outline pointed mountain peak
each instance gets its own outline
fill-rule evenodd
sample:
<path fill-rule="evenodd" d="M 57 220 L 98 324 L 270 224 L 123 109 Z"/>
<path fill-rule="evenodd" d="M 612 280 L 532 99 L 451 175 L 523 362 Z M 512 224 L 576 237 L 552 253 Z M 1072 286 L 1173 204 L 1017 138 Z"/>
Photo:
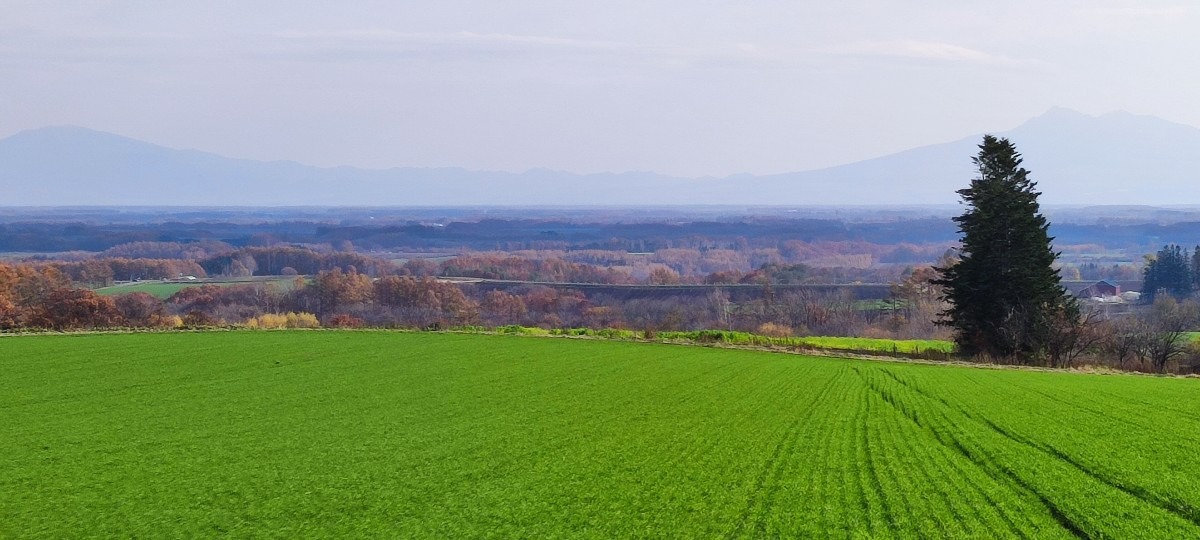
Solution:
<path fill-rule="evenodd" d="M 1073 109 L 1055 106 L 1038 116 L 1031 118 L 1013 130 L 1016 131 L 1031 127 L 1058 126 L 1078 126 L 1094 120 L 1096 118 Z"/>
<path fill-rule="evenodd" d="M 1047 111 L 1035 118 L 1090 118 L 1091 116 L 1074 109 L 1058 106 L 1053 106 L 1047 110 Z"/>
<path fill-rule="evenodd" d="M 18 143 L 57 144 L 76 144 L 86 141 L 98 142 L 103 141 L 118 143 L 156 146 L 151 143 L 111 133 L 73 125 L 60 125 L 24 130 L 0 140 L 0 142 Z"/>
<path fill-rule="evenodd" d="M 23 130 L 13 135 L 14 137 L 19 136 L 50 136 L 73 135 L 96 135 L 117 136 L 113 134 L 75 125 L 57 125 Z"/>
<path fill-rule="evenodd" d="M 1184 137 L 1193 140 L 1200 134 L 1196 127 L 1166 120 L 1156 116 L 1130 113 L 1126 111 L 1116 111 L 1094 116 L 1056 106 L 1043 114 L 1005 133 L 1024 141 L 1043 139 L 1047 148 L 1068 146 L 1086 141 L 1121 141 L 1125 144 L 1172 138 Z"/>

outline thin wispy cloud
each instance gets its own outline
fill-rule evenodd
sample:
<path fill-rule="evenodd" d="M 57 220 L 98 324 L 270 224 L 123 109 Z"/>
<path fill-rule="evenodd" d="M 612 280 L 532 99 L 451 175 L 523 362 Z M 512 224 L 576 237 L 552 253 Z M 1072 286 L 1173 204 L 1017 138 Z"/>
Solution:
<path fill-rule="evenodd" d="M 0 62 L 17 62 L 46 64 L 61 63 L 118 64 L 156 62 L 174 62 L 207 58 L 217 58 L 231 53 L 237 45 L 212 36 L 187 36 L 165 33 L 144 32 L 134 33 L 110 33 L 92 32 L 72 34 L 42 33 L 30 33 L 0 41 Z"/>
<path fill-rule="evenodd" d="M 531 35 L 500 33 L 481 33 L 465 31 L 442 33 L 415 33 L 378 30 L 357 30 L 334 32 L 280 32 L 265 36 L 253 54 L 288 58 L 298 61 L 330 62 L 343 61 L 381 62 L 412 61 L 468 63 L 485 63 L 492 67 L 506 63 L 547 62 L 576 67 L 584 66 L 637 67 L 670 71 L 708 68 L 763 67 L 785 63 L 795 59 L 752 43 L 704 43 L 691 45 L 573 39 L 547 35 Z"/>
<path fill-rule="evenodd" d="M 525 73 L 534 78 L 578 80 L 580 70 L 604 68 L 606 76 L 637 76 L 638 70 L 619 75 L 610 71 L 625 68 L 639 69 L 642 74 L 721 67 L 729 68 L 777 65 L 791 61 L 785 56 L 750 43 L 706 43 L 693 46 L 578 39 L 547 35 L 471 32 L 404 32 L 375 29 L 331 31 L 284 31 L 254 34 L 219 35 L 201 34 L 187 35 L 160 33 L 32 33 L 0 40 L 0 63 L 48 66 L 84 64 L 137 65 L 174 64 L 182 62 L 237 62 L 271 64 L 278 61 L 332 65 L 348 63 L 385 66 L 416 62 L 426 66 L 442 66 L 459 72 L 464 77 L 508 76 L 494 71 L 509 65 L 512 74 Z M 533 65 L 561 66 L 562 70 L 528 69 Z M 488 68 L 485 74 L 470 67 Z"/>
<path fill-rule="evenodd" d="M 563 38 L 558 36 L 497 33 L 481 33 L 465 31 L 442 33 L 411 33 L 374 30 L 335 32 L 281 32 L 268 36 L 272 53 L 300 56 L 310 55 L 315 61 L 356 57 L 361 59 L 418 58 L 437 60 L 453 59 L 457 61 L 494 61 L 496 56 L 531 59 L 549 59 L 570 62 L 585 60 L 589 62 L 610 62 L 615 64 L 650 63 L 664 67 L 693 65 L 735 57 L 752 58 L 756 54 L 744 44 L 695 47 L 672 45 Z"/>
<path fill-rule="evenodd" d="M 631 49 L 632 45 L 616 42 L 585 40 L 539 35 L 524 35 L 504 33 L 483 33 L 464 31 L 445 33 L 407 32 L 373 29 L 307 32 L 303 31 L 286 31 L 273 33 L 269 36 L 285 42 L 350 46 L 354 45 L 399 46 L 411 45 L 422 46 L 471 46 L 480 48 L 518 46 L 559 49 L 610 50 Z"/>
<path fill-rule="evenodd" d="M 1134 5 L 1132 6 L 1108 7 L 1097 7 L 1081 8 L 1081 12 L 1093 14 L 1121 18 L 1144 18 L 1167 19 L 1195 15 L 1200 12 L 1195 5 L 1148 6 L 1144 5 Z"/>
<path fill-rule="evenodd" d="M 635 57 L 664 54 L 661 48 L 614 42 L 574 39 L 543 35 L 527 35 L 504 33 L 483 33 L 464 31 L 442 33 L 406 32 L 367 29 L 363 30 L 306 32 L 288 31 L 254 37 L 257 47 L 248 52 L 258 56 L 283 57 L 293 60 L 321 62 L 336 61 L 387 62 L 408 60 L 470 62 L 495 62 L 499 56 L 510 59 L 537 59 L 573 57 Z"/>
<path fill-rule="evenodd" d="M 835 55 L 866 57 L 896 58 L 939 63 L 973 64 L 991 67 L 1022 68 L 1048 68 L 1050 64 L 1040 60 L 1017 58 L 995 54 L 956 44 L 932 41 L 910 40 L 894 40 L 892 41 L 864 41 L 821 49 L 817 52 Z"/>
<path fill-rule="evenodd" d="M 949 43 L 916 40 L 866 41 L 807 49 L 749 42 L 715 42 L 693 45 L 642 43 L 567 38 L 559 36 L 461 31 L 439 33 L 362 29 L 334 31 L 288 31 L 230 36 L 188 35 L 148 32 L 127 34 L 105 33 L 39 35 L 31 34 L 0 41 L 0 61 L 119 63 L 231 58 L 288 59 L 295 61 L 331 62 L 342 61 L 386 62 L 418 59 L 430 61 L 495 61 L 496 57 L 620 63 L 638 63 L 667 68 L 693 68 L 701 66 L 772 68 L 804 66 L 827 57 L 889 58 L 1019 68 L 1046 68 L 1048 63 L 1009 57 Z"/>

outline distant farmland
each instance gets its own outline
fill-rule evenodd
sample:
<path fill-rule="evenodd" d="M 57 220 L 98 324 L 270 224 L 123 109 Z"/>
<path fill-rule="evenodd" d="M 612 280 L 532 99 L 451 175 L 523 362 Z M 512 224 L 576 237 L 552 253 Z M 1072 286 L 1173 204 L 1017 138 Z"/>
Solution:
<path fill-rule="evenodd" d="M 96 289 L 97 294 L 109 296 L 139 292 L 145 292 L 161 299 L 165 299 L 186 288 L 207 285 L 225 286 L 244 285 L 273 285 L 283 290 L 290 290 L 296 277 L 272 277 L 223 280 L 204 279 L 193 281 L 162 281 L 156 280 L 122 284 Z"/>
<path fill-rule="evenodd" d="M 1192 538 L 1200 536 L 1200 381 L 1192 379 L 1089 375 L 833 359 L 677 345 L 503 336 L 372 332 L 215 332 L 0 337 L 0 537 L 293 536 L 352 537 L 861 537 Z"/>

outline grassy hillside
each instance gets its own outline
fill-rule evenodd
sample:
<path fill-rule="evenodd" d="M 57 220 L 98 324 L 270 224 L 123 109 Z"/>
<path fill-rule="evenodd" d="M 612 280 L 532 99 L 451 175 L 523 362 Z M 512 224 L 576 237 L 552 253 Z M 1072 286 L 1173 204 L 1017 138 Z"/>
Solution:
<path fill-rule="evenodd" d="M 934 537 L 1200 537 L 1200 419 L 1200 380 L 983 369 L 815 358 L 760 352 L 655 344 L 501 336 L 372 332 L 216 332 L 157 334 L 3 337 L 0 346 L 0 537 L 158 536 L 591 537 L 929 536 Z"/>

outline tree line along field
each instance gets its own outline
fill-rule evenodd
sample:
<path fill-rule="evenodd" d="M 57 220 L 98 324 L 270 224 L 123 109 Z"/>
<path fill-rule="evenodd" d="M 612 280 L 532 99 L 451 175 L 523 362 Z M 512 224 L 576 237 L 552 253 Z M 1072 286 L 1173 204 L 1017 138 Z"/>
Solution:
<path fill-rule="evenodd" d="M 0 340 L 0 537 L 284 536 L 493 537 L 863 537 L 1186 538 L 1200 536 L 1200 391 L 1195 379 L 976 368 L 820 358 L 754 351 L 643 343 L 462 334 L 292 331 L 17 336 Z"/>

